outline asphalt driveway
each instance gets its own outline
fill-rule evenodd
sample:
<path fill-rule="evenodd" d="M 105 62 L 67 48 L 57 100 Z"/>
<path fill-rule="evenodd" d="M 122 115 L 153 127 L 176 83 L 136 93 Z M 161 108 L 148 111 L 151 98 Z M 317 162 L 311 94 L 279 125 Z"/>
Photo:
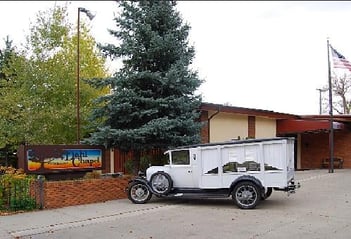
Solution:
<path fill-rule="evenodd" d="M 229 238 L 262 239 L 300 238 L 316 239 L 329 238 L 338 239 L 350 238 L 351 232 L 351 170 L 338 169 L 333 173 L 328 173 L 328 170 L 312 170 L 296 172 L 296 181 L 301 183 L 301 188 L 297 190 L 297 193 L 289 196 L 285 193 L 274 191 L 271 197 L 261 203 L 253 210 L 242 210 L 237 208 L 231 199 L 165 199 L 153 198 L 149 203 L 141 205 L 132 204 L 129 200 L 117 200 L 101 203 L 32 212 L 0 217 L 0 238 L 48 238 L 52 239 L 57 238 L 134 238 L 138 239 L 189 238 Z"/>

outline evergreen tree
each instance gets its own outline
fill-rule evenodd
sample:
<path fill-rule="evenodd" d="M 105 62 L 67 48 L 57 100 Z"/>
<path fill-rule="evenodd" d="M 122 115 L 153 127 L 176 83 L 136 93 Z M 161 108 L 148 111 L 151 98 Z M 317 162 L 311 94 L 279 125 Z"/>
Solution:
<path fill-rule="evenodd" d="M 17 104 L 16 103 L 14 95 L 15 94 L 9 95 L 9 93 L 14 87 L 16 82 L 14 80 L 15 72 L 10 72 L 6 69 L 12 64 L 12 62 L 17 55 L 15 49 L 12 45 L 12 39 L 11 41 L 8 35 L 5 40 L 5 48 L 0 50 L 0 103 L 1 107 L 0 112 L 0 150 L 8 146 L 11 142 L 12 135 L 11 132 L 13 132 L 13 123 L 15 120 L 15 116 L 19 110 L 12 106 Z"/>
<path fill-rule="evenodd" d="M 121 15 L 115 18 L 117 29 L 108 31 L 122 43 L 118 46 L 108 44 L 100 47 L 105 55 L 113 59 L 122 58 L 124 66 L 110 78 L 104 81 L 104 85 L 111 85 L 113 89 L 109 95 L 99 98 L 97 102 L 102 103 L 103 107 L 97 108 L 92 115 L 93 120 L 104 120 L 104 126 L 99 128 L 86 142 L 94 144 L 103 144 L 108 147 L 116 147 L 122 150 L 133 151 L 134 169 L 136 173 L 140 160 L 140 153 L 150 149 L 165 149 L 172 147 L 200 142 L 200 125 L 198 121 L 201 96 L 194 93 L 203 82 L 198 78 L 198 74 L 189 68 L 195 53 L 193 46 L 189 46 L 187 38 L 190 30 L 189 25 L 183 23 L 179 14 L 175 9 L 176 1 L 120 1 L 119 6 L 121 10 Z"/>
<path fill-rule="evenodd" d="M 15 50 L 13 46 L 12 45 L 12 39 L 11 41 L 8 35 L 5 40 L 5 47 L 2 51 L 0 48 L 0 89 L 1 87 L 2 89 L 4 82 L 1 84 L 1 80 L 2 81 L 8 81 L 10 76 L 7 76 L 6 72 L 5 74 L 5 68 L 10 64 L 11 58 L 15 54 Z M 1 91 L 0 93 L 1 95 Z"/>

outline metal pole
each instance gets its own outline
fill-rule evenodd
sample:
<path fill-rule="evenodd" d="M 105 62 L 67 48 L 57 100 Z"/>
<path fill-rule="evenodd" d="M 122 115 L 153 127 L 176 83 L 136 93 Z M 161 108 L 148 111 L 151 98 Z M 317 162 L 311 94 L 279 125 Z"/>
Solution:
<path fill-rule="evenodd" d="M 80 10 L 82 9 L 78 8 L 78 12 L 77 31 L 77 79 L 76 86 L 77 84 L 76 101 L 76 107 L 77 128 L 77 144 L 80 144 L 80 52 L 79 48 L 80 48 L 79 44 L 80 40 Z"/>
<path fill-rule="evenodd" d="M 329 49 L 330 47 L 329 42 L 329 38 L 327 41 L 328 59 L 328 75 L 329 95 L 329 107 L 330 121 L 329 140 L 330 160 L 329 173 L 333 173 L 334 171 L 334 139 L 333 120 L 333 114 L 332 95 L 332 87 L 331 76 L 330 57 Z"/>
<path fill-rule="evenodd" d="M 95 16 L 90 11 L 84 8 L 80 7 L 78 7 L 78 12 L 77 31 L 77 83 L 76 81 L 77 87 L 77 91 L 76 95 L 77 101 L 77 144 L 80 144 L 80 12 L 84 12 L 89 18 L 91 21 Z"/>
<path fill-rule="evenodd" d="M 39 209 L 43 209 L 45 207 L 44 190 L 44 176 L 42 175 L 38 175 L 37 179 L 37 183 L 39 192 Z"/>

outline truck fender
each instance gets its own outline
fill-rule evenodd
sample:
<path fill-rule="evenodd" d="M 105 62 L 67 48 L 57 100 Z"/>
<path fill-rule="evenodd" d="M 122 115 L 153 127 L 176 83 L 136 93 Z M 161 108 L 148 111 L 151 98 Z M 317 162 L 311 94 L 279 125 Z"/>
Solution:
<path fill-rule="evenodd" d="M 245 175 L 241 176 L 232 182 L 230 187 L 228 196 L 230 196 L 236 185 L 240 182 L 245 181 L 249 181 L 255 183 L 259 188 L 261 192 L 261 195 L 264 196 L 265 191 L 263 186 L 261 182 L 256 178 L 250 175 Z"/>
<path fill-rule="evenodd" d="M 128 184 L 132 183 L 133 182 L 138 182 L 146 185 L 151 193 L 155 194 L 154 190 L 152 188 L 149 183 L 145 178 L 141 177 L 139 177 L 129 180 Z"/>

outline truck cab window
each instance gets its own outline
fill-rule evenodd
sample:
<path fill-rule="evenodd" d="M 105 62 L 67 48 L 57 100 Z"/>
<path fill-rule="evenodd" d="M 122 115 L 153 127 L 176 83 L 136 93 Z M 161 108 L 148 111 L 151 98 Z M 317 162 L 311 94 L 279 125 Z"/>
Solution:
<path fill-rule="evenodd" d="M 183 150 L 181 151 L 173 151 L 172 154 L 172 164 L 175 165 L 189 165 L 190 163 L 189 151 L 187 150 Z"/>

